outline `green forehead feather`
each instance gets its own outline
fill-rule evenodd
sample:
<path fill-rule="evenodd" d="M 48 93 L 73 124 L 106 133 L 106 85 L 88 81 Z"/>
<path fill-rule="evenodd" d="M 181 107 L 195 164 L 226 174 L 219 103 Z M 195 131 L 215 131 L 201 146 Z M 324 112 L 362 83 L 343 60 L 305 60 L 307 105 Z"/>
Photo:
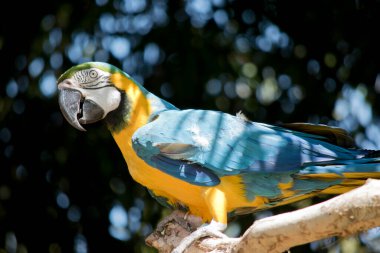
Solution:
<path fill-rule="evenodd" d="M 103 71 L 111 73 L 115 73 L 118 72 L 123 73 L 121 70 L 110 64 L 101 62 L 85 62 L 87 63 L 83 63 L 70 68 L 59 77 L 58 82 L 59 83 L 64 80 L 68 78 L 70 78 L 78 71 L 79 71 L 91 68 L 97 68 Z"/>

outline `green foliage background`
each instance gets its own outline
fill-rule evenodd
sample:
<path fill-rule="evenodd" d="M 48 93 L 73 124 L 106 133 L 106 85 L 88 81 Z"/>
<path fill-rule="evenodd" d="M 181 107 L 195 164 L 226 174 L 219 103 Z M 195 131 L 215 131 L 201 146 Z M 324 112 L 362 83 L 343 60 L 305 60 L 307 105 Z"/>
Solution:
<path fill-rule="evenodd" d="M 121 154 L 103 124 L 90 125 L 86 133 L 78 132 L 66 123 L 60 113 L 56 96 L 56 78 L 71 66 L 86 61 L 105 61 L 121 68 L 145 85 L 149 90 L 181 108 L 199 108 L 225 111 L 234 114 L 241 111 L 252 120 L 270 123 L 287 122 L 310 122 L 340 126 L 352 132 L 359 147 L 371 149 L 380 148 L 379 105 L 380 80 L 379 47 L 380 3 L 376 1 L 295 1 L 193 0 L 186 1 L 152 0 L 62 0 L 58 1 L 39 1 L 9 2 L 10 7 L 1 9 L 0 54 L 1 73 L 0 82 L 0 253 L 53 252 L 154 252 L 144 245 L 144 238 L 169 211 L 156 203 L 143 188 L 131 179 Z M 345 240 L 327 240 L 294 248 L 291 252 L 379 252 L 379 234 L 375 231 Z M 263 213 L 248 215 L 232 221 L 229 233 L 235 236 L 257 218 L 297 208 L 325 198 L 319 198 Z"/>

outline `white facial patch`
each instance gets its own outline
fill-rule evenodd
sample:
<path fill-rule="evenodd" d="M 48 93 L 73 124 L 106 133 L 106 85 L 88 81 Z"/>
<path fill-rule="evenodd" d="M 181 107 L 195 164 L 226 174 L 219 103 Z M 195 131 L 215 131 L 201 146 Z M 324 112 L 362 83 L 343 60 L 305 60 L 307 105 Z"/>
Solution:
<path fill-rule="evenodd" d="M 119 106 L 121 99 L 121 95 L 119 91 L 113 86 L 109 86 L 98 89 L 81 89 L 82 94 L 85 96 L 86 100 L 91 100 L 97 104 L 103 109 L 105 113 L 104 112 L 103 118 L 110 112 L 114 110 Z"/>
<path fill-rule="evenodd" d="M 85 69 L 78 71 L 73 75 L 72 79 L 76 81 L 80 86 L 85 88 L 96 87 L 100 85 L 100 84 L 104 82 L 105 78 L 109 77 L 110 74 L 106 72 L 96 68 L 88 68 L 90 69 Z"/>
<path fill-rule="evenodd" d="M 101 70 L 96 68 L 91 68 L 78 71 L 70 78 L 63 81 L 58 87 L 76 89 L 82 93 L 86 100 L 91 100 L 101 107 L 104 111 L 103 119 L 109 112 L 115 110 L 119 106 L 121 99 L 121 94 L 111 82 L 110 79 L 110 73 Z"/>

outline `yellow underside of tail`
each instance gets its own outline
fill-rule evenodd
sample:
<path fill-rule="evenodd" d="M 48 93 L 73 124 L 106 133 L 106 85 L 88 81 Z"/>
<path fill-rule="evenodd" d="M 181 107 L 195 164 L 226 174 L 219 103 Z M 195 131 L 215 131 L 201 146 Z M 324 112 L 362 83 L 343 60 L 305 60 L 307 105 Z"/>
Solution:
<path fill-rule="evenodd" d="M 316 179 L 338 179 L 342 178 L 343 180 L 341 184 L 335 185 L 327 188 L 319 192 L 321 194 L 342 194 L 349 191 L 354 189 L 364 184 L 368 178 L 380 179 L 380 172 L 369 172 L 365 173 L 360 172 L 362 173 L 342 173 L 342 175 L 334 174 L 335 173 L 318 174 L 314 174 L 302 175 L 301 178 L 305 179 L 309 178 Z"/>

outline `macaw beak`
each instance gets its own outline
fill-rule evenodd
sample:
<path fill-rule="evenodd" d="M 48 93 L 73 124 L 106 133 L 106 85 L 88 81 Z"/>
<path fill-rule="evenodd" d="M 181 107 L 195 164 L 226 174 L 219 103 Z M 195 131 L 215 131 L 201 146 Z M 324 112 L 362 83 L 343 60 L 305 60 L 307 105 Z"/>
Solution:
<path fill-rule="evenodd" d="M 90 99 L 86 99 L 81 92 L 75 89 L 64 87 L 58 86 L 59 90 L 59 103 L 62 113 L 66 119 L 71 125 L 77 129 L 82 131 L 86 131 L 81 124 L 87 124 L 95 122 L 102 119 L 104 116 L 104 110 L 96 103 Z"/>

